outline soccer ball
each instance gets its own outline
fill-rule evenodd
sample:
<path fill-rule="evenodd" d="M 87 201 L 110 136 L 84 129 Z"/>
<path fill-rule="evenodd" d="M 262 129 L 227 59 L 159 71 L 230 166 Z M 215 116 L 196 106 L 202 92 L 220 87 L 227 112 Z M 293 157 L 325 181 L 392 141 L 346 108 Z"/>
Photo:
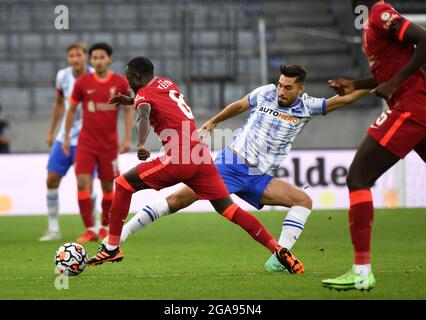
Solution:
<path fill-rule="evenodd" d="M 87 253 L 84 247 L 77 243 L 70 242 L 64 244 L 57 249 L 55 256 L 55 262 L 56 268 L 59 272 L 70 276 L 74 276 L 80 274 L 85 268 L 88 261 Z"/>

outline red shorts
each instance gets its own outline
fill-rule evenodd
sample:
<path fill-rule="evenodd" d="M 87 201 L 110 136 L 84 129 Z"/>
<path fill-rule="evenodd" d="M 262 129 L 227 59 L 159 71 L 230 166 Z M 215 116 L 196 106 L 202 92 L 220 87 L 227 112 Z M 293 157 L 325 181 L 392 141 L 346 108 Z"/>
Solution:
<path fill-rule="evenodd" d="M 111 147 L 112 151 L 106 152 L 102 152 L 94 149 L 90 149 L 82 146 L 78 146 L 77 149 L 75 163 L 75 171 L 77 175 L 82 174 L 88 174 L 93 175 L 95 168 L 97 168 L 98 176 L 100 180 L 107 181 L 113 181 L 119 174 L 118 163 L 117 159 L 118 155 L 117 148 L 112 148 Z"/>
<path fill-rule="evenodd" d="M 136 166 L 139 177 L 150 187 L 156 190 L 163 189 L 182 182 L 192 189 L 198 195 L 200 199 L 207 200 L 214 200 L 227 197 L 229 193 L 212 160 L 207 163 L 196 164 L 192 163 L 186 164 L 179 164 L 171 163 L 170 158 L 166 156 L 162 156 L 151 161 L 142 163 Z"/>
<path fill-rule="evenodd" d="M 417 152 L 424 162 L 426 162 L 426 126 L 414 120 L 411 113 L 393 109 L 393 110 L 388 109 L 382 113 L 376 121 L 372 123 L 367 133 L 381 145 L 400 158 L 404 158 L 407 154 L 413 150 Z"/>

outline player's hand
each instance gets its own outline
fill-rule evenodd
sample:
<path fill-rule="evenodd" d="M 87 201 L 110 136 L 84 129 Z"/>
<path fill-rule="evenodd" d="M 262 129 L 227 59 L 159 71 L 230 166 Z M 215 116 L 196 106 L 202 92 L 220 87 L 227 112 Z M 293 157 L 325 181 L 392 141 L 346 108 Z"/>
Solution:
<path fill-rule="evenodd" d="M 203 124 L 199 130 L 199 134 L 201 139 L 205 138 L 207 135 L 211 133 L 213 129 L 218 125 L 214 123 L 210 120 Z"/>
<path fill-rule="evenodd" d="M 54 139 L 54 134 L 49 132 L 46 138 L 45 137 L 45 142 L 49 148 L 52 146 Z"/>
<path fill-rule="evenodd" d="M 128 96 L 124 95 L 120 93 L 120 94 L 117 95 L 109 99 L 108 103 L 110 104 L 117 105 L 133 105 L 134 101 L 134 99 Z"/>
<path fill-rule="evenodd" d="M 138 146 L 138 154 L 137 152 L 138 159 L 144 161 L 149 158 L 150 154 L 149 150 L 147 150 L 143 147 L 145 146 Z"/>
<path fill-rule="evenodd" d="M 398 88 L 398 85 L 392 82 L 393 81 L 389 81 L 379 85 L 377 88 L 372 90 L 371 93 L 376 94 L 377 96 L 387 100 L 391 98 Z"/>
<path fill-rule="evenodd" d="M 351 93 L 355 91 L 354 85 L 352 80 L 343 79 L 341 78 L 337 78 L 339 79 L 329 80 L 328 82 L 331 88 L 336 91 L 336 92 L 339 96 L 343 96 Z"/>
<path fill-rule="evenodd" d="M 65 156 L 68 157 L 70 156 L 70 143 L 69 139 L 64 139 L 64 141 L 62 145 L 62 149 Z"/>
<path fill-rule="evenodd" d="M 119 153 L 120 151 L 120 154 L 129 152 L 131 149 L 131 142 L 128 140 L 123 140 L 120 146 Z"/>

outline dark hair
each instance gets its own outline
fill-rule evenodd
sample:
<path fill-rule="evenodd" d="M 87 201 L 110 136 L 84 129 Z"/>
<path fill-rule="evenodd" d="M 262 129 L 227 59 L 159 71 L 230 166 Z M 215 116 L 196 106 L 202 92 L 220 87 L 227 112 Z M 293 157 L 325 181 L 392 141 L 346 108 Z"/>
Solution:
<path fill-rule="evenodd" d="M 128 69 L 134 70 L 140 72 L 141 74 L 148 75 L 153 75 L 154 73 L 154 66 L 152 62 L 147 58 L 142 56 L 134 58 L 127 64 Z"/>
<path fill-rule="evenodd" d="M 284 76 L 292 78 L 296 78 L 296 82 L 301 83 L 305 83 L 305 82 L 307 78 L 307 72 L 302 66 L 298 65 L 288 65 L 282 64 L 280 67 L 280 71 Z"/>
<path fill-rule="evenodd" d="M 91 46 L 89 50 L 89 56 L 91 56 L 92 52 L 95 50 L 104 50 L 110 58 L 112 56 L 113 50 L 111 46 L 107 43 L 103 42 L 99 43 L 96 43 Z"/>

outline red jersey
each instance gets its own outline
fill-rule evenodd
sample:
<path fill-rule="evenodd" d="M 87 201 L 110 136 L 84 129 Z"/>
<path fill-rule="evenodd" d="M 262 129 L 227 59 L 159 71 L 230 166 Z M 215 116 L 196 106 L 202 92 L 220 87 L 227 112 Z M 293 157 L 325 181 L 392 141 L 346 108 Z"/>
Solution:
<path fill-rule="evenodd" d="M 411 22 L 406 19 L 389 4 L 379 0 L 371 9 L 367 23 L 367 28 L 364 28 L 363 35 L 363 49 L 368 58 L 370 68 L 376 79 L 378 84 L 381 84 L 388 81 L 400 71 L 409 61 L 415 49 L 415 45 L 403 42 L 405 33 Z M 392 96 L 388 103 L 390 108 L 394 108 L 402 96 L 414 96 L 418 97 L 420 103 L 408 103 L 402 106 L 403 111 L 408 111 L 414 114 L 419 114 L 418 119 L 426 123 L 426 80 L 424 71 L 420 69 L 400 85 L 398 89 Z"/>
<path fill-rule="evenodd" d="M 78 78 L 74 85 L 73 91 L 70 97 L 70 102 L 74 104 L 82 102 L 83 110 L 83 124 L 79 136 L 78 145 L 99 150 L 111 150 L 111 148 L 118 149 L 118 141 L 117 124 L 119 108 L 115 107 L 114 105 L 108 104 L 108 100 L 112 97 L 120 93 L 129 95 L 130 91 L 127 80 L 123 77 L 112 72 L 111 71 L 105 79 L 98 78 L 95 73 L 86 74 Z"/>
<path fill-rule="evenodd" d="M 134 105 L 137 110 L 142 104 L 147 104 L 151 105 L 150 122 L 152 126 L 164 145 L 170 142 L 173 145 L 169 147 L 186 145 L 192 147 L 200 142 L 198 138 L 194 117 L 190 108 L 185 101 L 184 97 L 175 83 L 170 79 L 158 77 L 154 77 L 145 87 L 139 89 L 134 99 Z M 179 138 L 178 142 L 170 133 L 173 129 Z"/>

